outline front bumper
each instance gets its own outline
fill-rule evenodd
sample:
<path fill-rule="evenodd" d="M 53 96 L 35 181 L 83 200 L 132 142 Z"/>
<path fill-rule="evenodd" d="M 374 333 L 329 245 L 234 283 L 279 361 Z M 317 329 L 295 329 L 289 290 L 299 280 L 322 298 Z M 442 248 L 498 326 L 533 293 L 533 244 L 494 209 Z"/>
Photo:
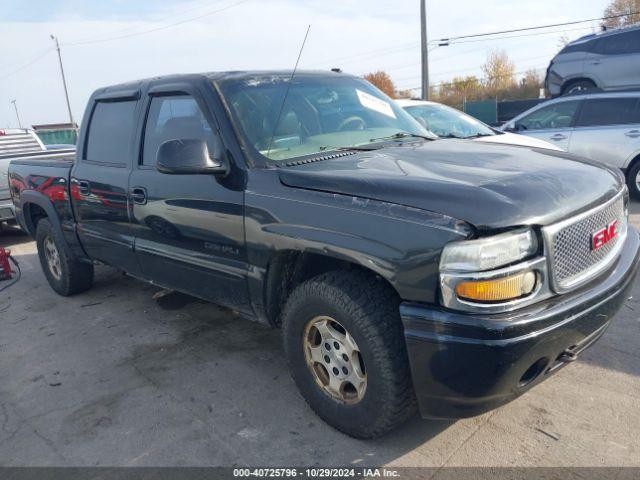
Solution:
<path fill-rule="evenodd" d="M 6 200 L 0 200 L 0 222 L 8 221 L 15 219 L 15 208 L 10 198 Z"/>
<path fill-rule="evenodd" d="M 469 314 L 450 311 L 436 307 L 410 303 L 401 304 L 400 311 L 403 322 L 414 387 L 422 416 L 426 418 L 463 418 L 478 415 L 509 402 L 552 374 L 565 364 L 573 360 L 604 333 L 614 315 L 625 301 L 638 269 L 640 241 L 637 230 L 630 226 L 624 246 L 615 264 L 595 281 L 573 292 L 551 298 L 517 311 L 499 314 Z"/>

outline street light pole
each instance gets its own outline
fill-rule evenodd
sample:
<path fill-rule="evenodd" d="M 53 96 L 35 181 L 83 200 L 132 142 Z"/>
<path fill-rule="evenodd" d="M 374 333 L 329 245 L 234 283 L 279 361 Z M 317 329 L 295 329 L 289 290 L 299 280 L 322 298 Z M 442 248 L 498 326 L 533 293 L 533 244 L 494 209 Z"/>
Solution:
<path fill-rule="evenodd" d="M 11 100 L 12 105 L 13 104 L 15 111 L 18 123 L 19 128 L 22 128 L 21 122 L 18 111 L 18 110 L 15 98 L 14 100 Z"/>
<path fill-rule="evenodd" d="M 64 90 L 69 117 L 70 124 L 74 124 L 74 121 L 69 99 L 67 85 L 61 57 L 61 53 L 59 44 L 58 39 L 54 35 L 50 35 L 51 38 L 55 43 L 58 56 L 60 68 Z"/>
<path fill-rule="evenodd" d="M 422 0 L 420 5 L 421 9 L 420 13 L 421 17 L 421 37 L 422 81 L 422 100 L 429 100 L 429 71 L 428 58 L 427 35 L 426 12 L 426 0 Z"/>

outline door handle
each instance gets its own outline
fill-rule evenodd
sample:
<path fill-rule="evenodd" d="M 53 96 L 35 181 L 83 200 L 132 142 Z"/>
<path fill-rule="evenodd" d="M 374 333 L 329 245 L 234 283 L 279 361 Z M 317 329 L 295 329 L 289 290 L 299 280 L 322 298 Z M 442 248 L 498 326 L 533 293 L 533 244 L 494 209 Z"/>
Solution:
<path fill-rule="evenodd" d="M 76 182 L 78 189 L 79 194 L 86 196 L 90 195 L 91 191 L 90 184 L 88 181 L 84 180 L 77 180 Z"/>
<path fill-rule="evenodd" d="M 640 130 L 636 129 L 632 130 L 631 130 L 625 133 L 625 135 L 629 137 L 634 138 L 640 137 Z"/>
<path fill-rule="evenodd" d="M 147 193 L 145 188 L 141 187 L 132 187 L 130 191 L 130 196 L 135 204 L 143 205 L 147 203 Z"/>
<path fill-rule="evenodd" d="M 555 134 L 550 137 L 551 140 L 558 141 L 563 140 L 567 138 L 568 137 L 562 134 Z"/>
<path fill-rule="evenodd" d="M 592 61 L 591 64 L 594 65 L 599 65 L 602 63 L 598 60 L 594 61 Z"/>

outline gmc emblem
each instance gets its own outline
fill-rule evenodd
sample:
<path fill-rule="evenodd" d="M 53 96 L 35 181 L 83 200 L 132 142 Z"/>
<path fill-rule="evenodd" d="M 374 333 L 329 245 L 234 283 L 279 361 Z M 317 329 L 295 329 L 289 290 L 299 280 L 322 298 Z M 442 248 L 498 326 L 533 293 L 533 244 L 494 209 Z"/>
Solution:
<path fill-rule="evenodd" d="M 618 234 L 618 228 L 619 222 L 618 220 L 614 220 L 605 227 L 598 231 L 592 234 L 592 250 L 597 250 L 602 247 L 615 238 Z"/>

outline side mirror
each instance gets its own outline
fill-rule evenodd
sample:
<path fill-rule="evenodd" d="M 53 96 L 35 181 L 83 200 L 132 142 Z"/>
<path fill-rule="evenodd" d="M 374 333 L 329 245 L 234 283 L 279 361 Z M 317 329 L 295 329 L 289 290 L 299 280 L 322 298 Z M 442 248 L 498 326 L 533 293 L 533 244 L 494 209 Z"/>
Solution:
<path fill-rule="evenodd" d="M 162 173 L 169 174 L 203 174 L 226 175 L 230 169 L 225 161 L 212 158 L 209 152 L 207 144 L 204 140 L 198 139 L 180 139 L 164 142 L 159 148 L 156 156 L 157 164 L 157 170 Z"/>
<path fill-rule="evenodd" d="M 515 124 L 509 124 L 503 128 L 503 131 L 508 132 L 512 132 L 510 133 L 516 132 L 518 131 L 517 126 L 516 128 Z"/>

